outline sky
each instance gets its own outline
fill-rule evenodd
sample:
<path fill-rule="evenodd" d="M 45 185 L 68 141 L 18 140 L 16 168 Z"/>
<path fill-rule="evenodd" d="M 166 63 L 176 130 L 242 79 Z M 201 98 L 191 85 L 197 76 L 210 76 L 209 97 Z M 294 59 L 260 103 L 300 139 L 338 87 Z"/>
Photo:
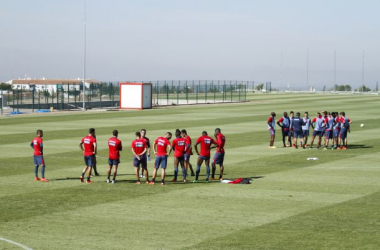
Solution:
<path fill-rule="evenodd" d="M 354 87 L 361 85 L 363 80 L 365 85 L 374 88 L 380 79 L 380 0 L 180 0 L 86 0 L 86 77 L 102 81 L 209 80 L 240 80 L 260 82 L 272 82 L 272 87 L 282 89 L 289 85 L 293 89 L 303 89 L 310 85 L 318 89 L 331 87 L 335 84 L 349 84 Z M 0 0 L 0 81 L 26 77 L 37 78 L 83 78 L 84 58 L 84 0 Z"/>

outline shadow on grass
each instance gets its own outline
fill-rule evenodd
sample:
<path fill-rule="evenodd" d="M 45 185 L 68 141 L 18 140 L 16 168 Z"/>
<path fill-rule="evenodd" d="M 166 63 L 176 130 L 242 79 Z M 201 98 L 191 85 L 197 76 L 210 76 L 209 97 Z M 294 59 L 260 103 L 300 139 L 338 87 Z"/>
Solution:
<path fill-rule="evenodd" d="M 369 146 L 361 144 L 348 144 L 348 149 L 364 149 L 373 148 L 373 146 Z"/>

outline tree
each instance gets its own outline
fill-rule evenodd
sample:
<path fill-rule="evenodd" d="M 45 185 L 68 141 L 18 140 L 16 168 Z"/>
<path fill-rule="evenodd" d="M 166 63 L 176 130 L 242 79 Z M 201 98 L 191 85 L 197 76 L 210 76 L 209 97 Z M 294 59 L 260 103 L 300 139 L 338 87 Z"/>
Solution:
<path fill-rule="evenodd" d="M 361 86 L 354 91 L 361 92 L 368 92 L 372 90 L 368 87 L 364 85 Z"/>
<path fill-rule="evenodd" d="M 10 84 L 5 83 L 1 83 L 0 86 L 0 90 L 4 90 L 9 91 L 7 90 L 12 90 L 12 85 Z"/>
<path fill-rule="evenodd" d="M 262 90 L 264 86 L 264 84 L 258 84 L 255 89 L 259 91 L 263 91 Z"/>
<path fill-rule="evenodd" d="M 347 85 L 334 85 L 334 91 L 351 91 L 352 89 L 350 85 L 346 84 Z"/>

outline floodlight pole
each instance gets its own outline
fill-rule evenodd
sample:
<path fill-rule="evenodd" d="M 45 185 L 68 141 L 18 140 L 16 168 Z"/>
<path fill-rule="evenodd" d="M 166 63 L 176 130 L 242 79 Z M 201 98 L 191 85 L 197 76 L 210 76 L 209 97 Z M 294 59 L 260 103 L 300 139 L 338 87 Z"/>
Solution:
<path fill-rule="evenodd" d="M 83 110 L 86 110 L 85 104 L 85 100 L 86 78 L 86 0 L 84 0 L 84 53 L 83 70 Z"/>

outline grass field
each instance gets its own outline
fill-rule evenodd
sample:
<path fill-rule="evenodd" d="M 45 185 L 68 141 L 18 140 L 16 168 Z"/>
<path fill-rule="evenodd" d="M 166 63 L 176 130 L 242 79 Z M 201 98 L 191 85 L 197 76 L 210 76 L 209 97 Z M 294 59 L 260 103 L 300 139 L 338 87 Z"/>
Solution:
<path fill-rule="evenodd" d="M 380 157 L 379 152 L 380 126 L 380 96 L 347 95 L 273 94 L 269 95 L 249 95 L 250 103 L 192 106 L 181 106 L 140 111 L 70 113 L 36 115 L 0 118 L 0 238 L 11 240 L 33 249 L 285 249 L 380 249 Z M 200 183 L 169 183 L 165 186 L 138 185 L 134 184 L 133 168 L 131 164 L 132 155 L 129 148 L 135 131 L 145 128 L 148 132 L 147 136 L 152 140 L 168 131 L 185 128 L 194 141 L 205 129 L 211 134 L 216 127 L 220 127 L 226 138 L 225 178 L 253 177 L 252 185 L 230 185 L 217 182 L 204 183 L 205 167 L 201 170 Z M 345 151 L 281 148 L 281 138 L 276 138 L 277 149 L 269 149 L 269 136 L 266 121 L 271 111 L 277 112 L 278 116 L 285 110 L 308 111 L 312 114 L 319 110 L 344 111 L 353 121 L 348 139 L 350 148 Z M 98 158 L 98 166 L 101 176 L 93 178 L 95 184 L 87 185 L 80 182 L 79 177 L 84 164 L 82 154 L 78 147 L 79 140 L 86 135 L 89 127 L 95 127 L 99 146 L 98 156 L 107 157 L 107 141 L 113 129 L 118 129 L 124 145 L 117 184 L 113 185 L 105 183 L 106 159 Z M 44 150 L 47 167 L 46 173 L 49 183 L 34 182 L 32 151 L 29 145 L 35 134 L 35 129 L 44 129 Z M 0 239 L 0 249 L 20 249 L 20 247 Z M 173 159 L 170 155 L 168 169 L 169 176 L 173 174 Z M 307 157 L 318 157 L 319 161 L 307 161 Z M 154 165 L 151 161 L 148 166 L 151 173 Z M 196 156 L 190 160 L 195 167 Z"/>

